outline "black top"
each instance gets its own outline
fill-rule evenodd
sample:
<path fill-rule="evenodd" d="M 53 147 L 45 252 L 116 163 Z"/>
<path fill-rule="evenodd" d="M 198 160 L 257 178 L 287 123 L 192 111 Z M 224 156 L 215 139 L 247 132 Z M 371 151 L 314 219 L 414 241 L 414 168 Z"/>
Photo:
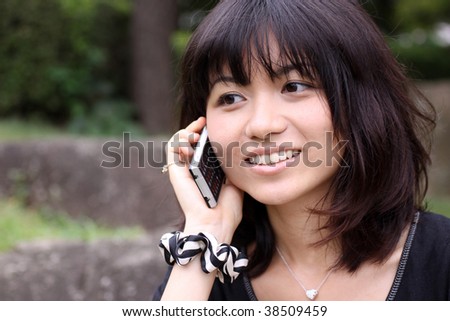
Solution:
<path fill-rule="evenodd" d="M 450 219 L 440 215 L 432 213 L 423 212 L 417 214 L 414 222 L 411 226 L 393 284 L 386 300 L 407 301 L 425 301 L 450 300 Z M 217 278 L 211 292 L 209 301 L 240 301 L 257 300 L 248 277 L 243 273 L 231 284 L 221 284 Z M 154 294 L 153 300 L 160 299 L 170 274 L 170 267 L 162 284 Z"/>

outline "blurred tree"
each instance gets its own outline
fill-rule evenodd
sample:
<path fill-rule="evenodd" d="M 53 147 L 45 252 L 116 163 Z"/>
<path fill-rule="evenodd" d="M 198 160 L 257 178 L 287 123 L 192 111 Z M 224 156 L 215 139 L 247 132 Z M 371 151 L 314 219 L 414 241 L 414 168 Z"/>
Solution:
<path fill-rule="evenodd" d="M 127 41 L 130 11 L 129 0 L 0 0 L 0 116 L 14 116 L 24 118 L 41 118 L 59 124 L 66 125 L 76 118 L 78 123 L 82 123 L 98 105 L 104 105 L 105 101 L 124 101 L 128 95 L 126 88 L 129 62 Z"/>
<path fill-rule="evenodd" d="M 394 19 L 401 22 L 403 32 L 404 31 L 410 31 L 419 28 L 429 29 L 434 27 L 436 23 L 440 21 L 450 23 L 450 0 L 413 0 L 415 1 L 407 0 L 396 0 L 396 7 Z"/>
<path fill-rule="evenodd" d="M 156 134 L 173 131 L 174 113 L 174 83 L 172 47 L 170 41 L 172 33 L 177 29 L 177 7 L 176 0 L 134 0 L 132 14 L 132 58 L 133 62 L 132 73 L 132 94 L 134 103 L 137 108 L 141 122 L 149 134 Z"/>
<path fill-rule="evenodd" d="M 400 62 L 405 65 L 410 77 L 417 79 L 437 79 L 450 77 L 450 47 L 448 39 L 448 25 L 450 21 L 450 0 L 444 0 L 359 0 L 381 28 L 387 36 L 388 43 Z"/>
<path fill-rule="evenodd" d="M 125 130 L 136 120 L 137 114 L 149 133 L 160 133 L 172 131 L 176 119 L 175 98 L 176 92 L 175 67 L 193 30 L 218 0 L 4 0 L 0 0 L 0 116 L 39 117 L 69 127 L 80 133 L 114 127 L 115 132 Z M 409 68 L 417 71 L 417 78 L 450 78 L 450 51 L 448 25 L 444 24 L 437 26 L 438 22 L 450 22 L 450 0 L 354 0 L 361 2 L 384 31 L 391 46 L 401 62 Z"/>
<path fill-rule="evenodd" d="M 410 31 L 417 28 L 431 29 L 438 22 L 443 21 L 450 22 L 450 1 L 448 0 L 388 0 L 359 0 L 365 9 L 370 13 L 381 28 L 388 34 Z"/>
<path fill-rule="evenodd" d="M 395 5 L 396 0 L 360 0 L 360 2 L 363 6 L 375 20 L 379 26 L 384 32 L 389 33 L 395 28 L 395 24 L 393 21 L 393 17 Z"/>
<path fill-rule="evenodd" d="M 192 31 L 200 22 L 209 10 L 211 10 L 218 2 L 218 0 L 178 0 L 177 3 L 179 11 L 179 17 L 178 21 L 179 25 L 179 29 L 188 31 Z"/>

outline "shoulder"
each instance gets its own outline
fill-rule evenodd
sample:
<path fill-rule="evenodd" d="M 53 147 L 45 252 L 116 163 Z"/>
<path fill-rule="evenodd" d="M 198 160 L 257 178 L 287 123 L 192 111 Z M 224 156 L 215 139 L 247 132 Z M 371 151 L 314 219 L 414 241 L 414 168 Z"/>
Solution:
<path fill-rule="evenodd" d="M 417 223 L 414 239 L 411 249 L 414 255 L 410 258 L 413 260 L 423 260 L 429 264 L 433 263 L 436 264 L 443 264 L 442 267 L 447 267 L 450 271 L 450 219 L 442 215 L 429 212 L 422 212 Z"/>
<path fill-rule="evenodd" d="M 438 213 L 431 212 L 427 211 L 423 211 L 425 212 L 421 212 L 420 217 L 421 220 L 427 222 L 431 222 L 431 224 L 436 223 L 443 224 L 446 228 L 450 228 L 450 218 Z"/>
<path fill-rule="evenodd" d="M 401 276 L 400 286 L 395 300 L 450 300 L 450 219 L 438 214 L 423 211 L 412 226 L 399 268 L 396 276 Z"/>
<path fill-rule="evenodd" d="M 444 247 L 448 247 L 450 240 L 450 219 L 442 215 L 430 212 L 421 212 L 419 220 L 417 224 L 417 228 L 415 238 L 423 241 L 424 245 L 433 246 Z"/>

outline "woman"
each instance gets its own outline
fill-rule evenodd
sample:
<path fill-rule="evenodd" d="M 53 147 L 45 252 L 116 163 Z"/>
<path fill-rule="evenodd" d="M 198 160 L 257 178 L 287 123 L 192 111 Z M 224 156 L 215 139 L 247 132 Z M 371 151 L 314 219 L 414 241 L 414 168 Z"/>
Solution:
<path fill-rule="evenodd" d="M 191 38 L 182 64 L 181 129 L 169 142 L 167 171 L 185 217 L 183 234 L 167 234 L 160 243 L 169 264 L 177 261 L 153 298 L 170 300 L 450 300 L 450 220 L 439 215 L 423 212 L 423 201 L 426 190 L 429 158 L 427 139 L 434 125 L 434 111 L 427 101 L 410 83 L 388 49 L 382 35 L 368 16 L 355 1 L 277 0 L 223 0 L 207 16 Z M 192 147 L 205 123 L 227 178 L 215 209 L 207 208 L 186 166 L 193 154 Z M 204 254 L 177 257 L 184 246 L 192 250 L 197 245 L 196 251 Z M 225 254 L 216 248 L 217 242 L 234 245 L 224 247 Z"/>

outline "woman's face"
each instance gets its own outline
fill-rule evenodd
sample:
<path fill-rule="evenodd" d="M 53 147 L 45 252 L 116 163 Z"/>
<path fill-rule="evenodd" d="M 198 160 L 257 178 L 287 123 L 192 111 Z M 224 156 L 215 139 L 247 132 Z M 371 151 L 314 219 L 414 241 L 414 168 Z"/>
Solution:
<path fill-rule="evenodd" d="M 280 68 L 276 78 L 271 79 L 263 69 L 256 66 L 253 70 L 250 85 L 240 86 L 233 79 L 230 73 L 225 71 L 225 77 L 217 80 L 213 79 L 213 86 L 207 101 L 207 125 L 210 139 L 216 147 L 217 156 L 223 161 L 223 167 L 228 179 L 239 188 L 266 205 L 279 205 L 297 201 L 313 205 L 328 191 L 331 181 L 339 166 L 340 153 L 336 147 L 337 143 L 333 133 L 330 111 L 322 90 L 310 80 L 303 78 L 295 69 L 285 66 Z"/>

